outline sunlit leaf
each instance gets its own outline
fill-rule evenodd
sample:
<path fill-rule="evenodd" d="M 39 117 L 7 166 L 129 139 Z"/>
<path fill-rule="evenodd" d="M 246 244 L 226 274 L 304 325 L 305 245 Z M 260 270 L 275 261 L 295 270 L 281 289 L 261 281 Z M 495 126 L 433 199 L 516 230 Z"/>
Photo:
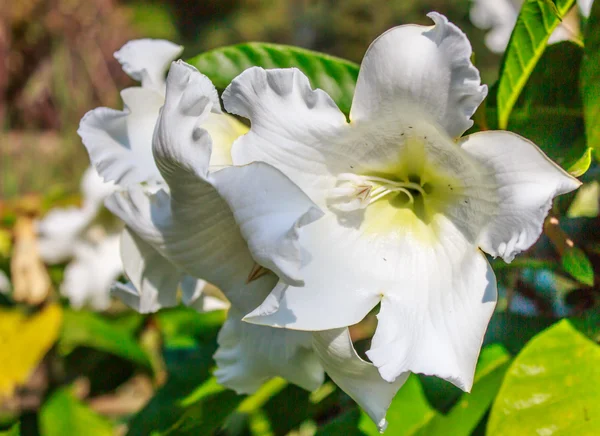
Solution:
<path fill-rule="evenodd" d="M 508 125 L 510 113 L 535 66 L 546 48 L 547 42 L 554 29 L 559 25 L 562 18 L 573 4 L 575 0 L 557 0 L 553 3 L 548 1 L 534 0 L 526 0 L 521 10 L 506 51 L 499 79 L 497 104 L 498 112 L 498 123 L 501 129 L 505 129 Z"/>
<path fill-rule="evenodd" d="M 11 395 L 16 386 L 25 382 L 47 352 L 56 341 L 59 333 L 63 316 L 61 308 L 57 305 L 50 305 L 34 315 L 28 316 L 16 309 L 8 310 L 0 309 L 0 395 Z"/>
<path fill-rule="evenodd" d="M 586 26 L 584 37 L 584 54 L 581 71 L 581 86 L 585 116 L 587 142 L 589 146 L 600 150 L 600 2 L 595 2 L 592 7 L 591 13 Z"/>
<path fill-rule="evenodd" d="M 69 390 L 69 388 L 61 388 L 52 394 L 42 407 L 40 414 L 40 436 L 75 435 L 98 436 L 113 436 L 114 432 L 112 424 L 105 418 L 91 410 L 91 409 L 76 398 Z"/>
<path fill-rule="evenodd" d="M 585 128 L 582 103 L 579 86 L 579 69 L 583 55 L 582 48 L 570 42 L 562 42 L 548 47 L 529 77 L 510 115 L 507 129 L 523 136 L 537 144 L 549 157 L 575 176 L 579 176 L 586 172 L 591 162 L 591 154 L 585 140 Z M 490 129 L 503 128 L 496 123 L 497 110 L 494 103 L 499 97 L 499 88 L 493 87 L 488 98 L 488 120 Z"/>
<path fill-rule="evenodd" d="M 600 434 L 600 403 L 598 399 L 598 386 L 600 386 L 600 347 L 580 333 L 567 321 L 563 320 L 535 337 L 522 351 L 511 364 L 499 393 L 493 405 L 487 428 L 488 434 L 499 435 L 530 434 L 570 434 L 585 435 Z"/>
<path fill-rule="evenodd" d="M 567 212 L 567 216 L 570 218 L 575 218 L 582 217 L 593 218 L 597 217 L 600 211 L 600 184 L 597 180 L 584 185 L 579 188 L 575 197 Z"/>
<path fill-rule="evenodd" d="M 561 260 L 564 270 L 581 283 L 592 287 L 594 283 L 594 272 L 592 264 L 584 252 L 580 249 L 576 247 L 571 247 L 566 250 L 562 256 Z"/>
<path fill-rule="evenodd" d="M 238 75 L 246 69 L 253 66 L 259 66 L 265 68 L 281 68 L 296 67 L 305 73 L 309 78 L 313 87 L 321 88 L 327 92 L 339 106 L 344 113 L 348 113 L 350 109 L 359 67 L 351 62 L 325 54 L 290 46 L 262 43 L 246 43 L 215 49 L 201 54 L 187 61 L 212 80 L 217 88 L 224 89 Z"/>
<path fill-rule="evenodd" d="M 68 355 L 75 347 L 88 347 L 109 353 L 131 361 L 146 368 L 151 368 L 150 360 L 131 332 L 127 328 L 116 325 L 98 315 L 88 312 L 81 311 L 65 310 L 64 317 L 64 324 L 59 341 L 59 349 L 63 355 Z"/>

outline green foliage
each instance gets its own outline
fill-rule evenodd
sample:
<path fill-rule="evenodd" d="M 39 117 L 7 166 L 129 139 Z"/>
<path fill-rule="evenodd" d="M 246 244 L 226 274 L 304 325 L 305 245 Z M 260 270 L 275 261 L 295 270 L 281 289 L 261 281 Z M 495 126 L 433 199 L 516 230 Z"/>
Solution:
<path fill-rule="evenodd" d="M 148 356 L 137 341 L 132 332 L 125 327 L 121 327 L 91 312 L 65 310 L 63 327 L 59 341 L 59 349 L 64 356 L 77 347 L 87 347 L 106 352 L 131 361 L 147 369 L 152 367 Z"/>
<path fill-rule="evenodd" d="M 19 436 L 21 435 L 20 426 L 20 422 L 19 424 L 18 422 L 13 425 L 9 429 L 4 431 L 0 431 L 0 436 Z"/>
<path fill-rule="evenodd" d="M 387 415 L 389 423 L 388 432 L 394 435 L 461 435 L 468 436 L 481 420 L 489 408 L 500 386 L 511 356 L 502 346 L 493 345 L 483 349 L 478 365 L 471 394 L 462 394 L 457 402 L 446 415 L 440 413 L 429 404 L 417 377 L 412 374 L 393 400 Z M 363 412 L 359 422 L 359 428 L 365 434 L 375 436 L 380 434 L 373 422 Z M 337 425 L 346 425 L 350 417 L 346 416 Z"/>
<path fill-rule="evenodd" d="M 584 51 L 578 46 L 569 42 L 563 42 L 548 47 L 533 70 L 524 87 L 508 120 L 508 129 L 523 136 L 536 144 L 552 159 L 574 175 L 579 176 L 586 172 L 591 163 L 591 153 L 585 142 L 585 129 L 582 105 L 579 88 L 579 71 Z M 495 102 L 500 100 L 501 80 L 498 86 L 492 89 L 487 104 L 490 129 L 502 128 L 495 124 L 497 111 Z"/>
<path fill-rule="evenodd" d="M 489 434 L 498 435 L 529 434 L 539 434 L 546 432 L 565 434 L 598 434 L 600 430 L 600 402 L 598 402 L 598 387 L 600 383 L 600 347 L 573 328 L 569 321 L 563 320 L 537 336 L 527 345 L 511 364 L 499 393 L 493 405 L 487 429 Z"/>
<path fill-rule="evenodd" d="M 594 272 L 592 264 L 584 252 L 579 247 L 571 247 L 566 250 L 561 259 L 564 270 L 581 283 L 590 286 L 594 286 Z"/>
<path fill-rule="evenodd" d="M 114 432 L 112 424 L 107 420 L 93 411 L 80 401 L 71 393 L 69 387 L 57 389 L 45 403 L 40 413 L 40 436 L 73 435 L 100 436 L 113 436 Z"/>
<path fill-rule="evenodd" d="M 552 1 L 526 0 L 522 7 L 505 54 L 498 85 L 497 114 L 500 128 L 505 129 L 508 125 L 510 113 L 535 66 L 545 50 L 548 39 L 554 30 L 560 23 L 561 19 L 573 4 L 575 0 L 557 0 L 553 3 Z"/>
<path fill-rule="evenodd" d="M 583 98 L 584 111 L 586 123 L 586 132 L 588 145 L 596 149 L 600 149 L 600 2 L 595 2 L 592 7 L 592 11 L 587 23 L 584 38 L 585 50 L 581 70 L 581 90 Z"/>
<path fill-rule="evenodd" d="M 255 66 L 266 68 L 283 68 L 296 67 L 306 74 L 309 78 L 313 87 L 322 89 L 330 95 L 344 113 L 349 113 L 353 95 L 359 67 L 354 63 L 328 55 L 290 46 L 262 43 L 246 43 L 215 49 L 201 54 L 188 60 L 188 62 L 210 78 L 217 88 L 222 89 L 226 88 L 232 79 L 248 68 Z"/>

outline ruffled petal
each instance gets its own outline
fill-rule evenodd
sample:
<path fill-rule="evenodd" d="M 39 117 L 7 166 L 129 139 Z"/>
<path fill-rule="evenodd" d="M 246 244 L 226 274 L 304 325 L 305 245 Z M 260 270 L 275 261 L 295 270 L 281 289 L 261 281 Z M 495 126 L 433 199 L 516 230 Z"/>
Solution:
<path fill-rule="evenodd" d="M 173 200 L 173 215 L 189 215 L 188 211 L 192 203 L 201 204 L 204 199 L 201 194 L 215 189 L 234 209 L 234 215 L 256 261 L 263 266 L 272 270 L 289 283 L 301 284 L 298 272 L 301 262 L 301 253 L 297 243 L 297 229 L 317 219 L 321 215 L 308 197 L 287 178 L 278 171 L 262 162 L 242 167 L 229 167 L 210 175 L 208 169 L 212 145 L 210 136 L 202 126 L 208 112 L 212 107 L 206 97 L 209 81 L 194 68 L 184 63 L 174 63 L 168 77 L 166 101 L 157 126 L 154 144 L 154 153 L 157 164 L 169 186 Z M 210 193 L 215 202 L 224 202 L 217 193 Z M 221 211 L 229 211 L 229 207 L 225 204 L 218 206 Z"/>
<path fill-rule="evenodd" d="M 269 70 L 255 67 L 247 70 L 233 80 L 223 94 L 223 102 L 227 111 L 247 118 L 251 121 L 251 131 L 235 142 L 232 151 L 234 165 L 242 165 L 257 161 L 263 161 L 277 167 L 296 183 L 302 185 L 305 192 L 318 203 L 317 197 L 321 191 L 333 183 L 331 174 L 346 171 L 349 167 L 347 155 L 341 144 L 331 140 L 349 128 L 345 117 L 330 97 L 320 89 L 312 90 L 308 78 L 296 68 Z"/>
<path fill-rule="evenodd" d="M 84 208 L 90 208 L 97 211 L 102 207 L 105 199 L 107 197 L 111 194 L 116 191 L 117 187 L 112 183 L 104 182 L 97 172 L 93 167 L 88 167 L 83 174 L 80 187 L 83 196 Z"/>
<path fill-rule="evenodd" d="M 496 186 L 497 207 L 479 234 L 478 243 L 483 250 L 495 257 L 500 256 L 507 262 L 511 261 L 515 255 L 531 247 L 541 234 L 544 220 L 550 209 L 554 197 L 577 189 L 582 184 L 577 179 L 571 176 L 548 158 L 535 144 L 511 132 L 497 131 L 487 131 L 465 137 L 459 145 L 488 171 L 488 180 Z"/>
<path fill-rule="evenodd" d="M 441 377 L 467 392 L 471 389 L 475 369 L 483 338 L 497 301 L 496 278 L 484 255 L 451 230 L 447 224 L 445 239 L 430 251 L 421 249 L 406 253 L 401 257 L 407 280 L 402 288 L 384 295 L 378 317 L 379 323 L 367 355 L 385 380 L 392 381 L 408 371 Z"/>
<path fill-rule="evenodd" d="M 389 383 L 382 379 L 375 366 L 361 359 L 356 352 L 353 345 L 347 328 L 343 328 L 313 333 L 313 342 L 314 348 L 321 361 L 326 372 L 337 385 L 360 405 L 376 424 L 379 430 L 383 432 L 387 425 L 385 416 L 393 398 L 409 376 L 408 372 L 396 378 L 393 383 Z"/>
<path fill-rule="evenodd" d="M 324 377 L 323 369 L 312 349 L 311 334 L 307 332 L 302 332 L 258 326 L 242 322 L 240 312 L 232 308 L 229 312 L 228 317 L 219 334 L 218 339 L 219 348 L 214 356 L 217 366 L 214 374 L 220 384 L 234 390 L 239 394 L 253 393 L 265 382 L 272 377 L 279 376 L 307 390 L 312 391 L 316 389 L 323 383 Z"/>
<path fill-rule="evenodd" d="M 364 57 L 358 79 L 350 116 L 353 121 L 372 119 L 386 112 L 393 111 L 400 104 L 416 105 L 422 112 L 429 113 L 447 132 L 452 137 L 458 137 L 474 124 L 471 117 L 487 94 L 487 87 L 480 84 L 479 72 L 470 61 L 472 51 L 470 43 L 464 33 L 440 14 L 433 12 L 427 15 L 436 23 L 433 27 L 410 25 L 400 26 L 387 31 L 372 43 Z"/>
<path fill-rule="evenodd" d="M 519 12 L 518 5 L 509 0 L 475 0 L 472 4 L 470 11 L 470 19 L 475 26 L 481 29 L 490 30 L 485 37 L 485 45 L 492 51 L 496 53 L 503 53 L 507 46 L 513 29 L 517 20 Z"/>
<path fill-rule="evenodd" d="M 139 39 L 130 41 L 124 45 L 121 49 L 114 53 L 115 58 L 117 59 L 126 73 L 135 80 L 141 82 L 143 87 L 164 93 L 165 79 L 165 75 L 171 62 L 178 58 L 183 51 L 183 47 L 165 40 L 149 39 Z"/>
<path fill-rule="evenodd" d="M 89 112 L 82 118 L 78 132 L 89 154 L 92 164 L 105 181 L 113 181 L 124 187 L 144 182 L 153 184 L 163 180 L 154 162 L 152 154 L 152 136 L 160 108 L 164 102 L 164 97 L 152 90 L 141 88 L 128 88 L 121 93 L 125 106 L 124 112 L 106 108 L 98 108 Z"/>

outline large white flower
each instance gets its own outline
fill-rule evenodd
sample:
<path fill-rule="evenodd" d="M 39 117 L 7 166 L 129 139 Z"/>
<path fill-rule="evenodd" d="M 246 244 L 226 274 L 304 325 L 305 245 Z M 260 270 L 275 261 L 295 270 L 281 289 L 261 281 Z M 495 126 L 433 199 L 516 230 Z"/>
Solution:
<path fill-rule="evenodd" d="M 172 64 L 167 81 L 166 100 L 154 132 L 153 151 L 156 164 L 169 188 L 151 194 L 136 186 L 109 199 L 106 205 L 126 222 L 136 248 L 129 257 L 138 261 L 139 278 L 161 284 L 153 300 L 158 308 L 161 299 L 169 300 L 173 294 L 164 290 L 174 287 L 180 271 L 206 280 L 221 288 L 232 304 L 227 321 L 219 335 L 219 349 L 215 355 L 218 367 L 215 374 L 221 383 L 240 392 L 253 392 L 264 380 L 277 375 L 307 389 L 315 389 L 323 381 L 323 370 L 364 408 L 381 428 L 385 427 L 385 412 L 403 379 L 391 384 L 382 380 L 374 366 L 360 359 L 354 350 L 346 328 L 316 334 L 247 324 L 240 319 L 261 303 L 277 283 L 276 275 L 259 270 L 256 263 L 273 271 L 288 284 L 303 285 L 299 275 L 302 256 L 297 240 L 299 231 L 323 215 L 314 203 L 285 176 L 269 165 L 258 163 L 241 167 L 223 166 L 218 163 L 223 153 L 214 150 L 219 146 L 203 127 L 210 113 L 220 113 L 221 109 L 215 89 L 207 78 L 184 62 Z M 237 213 L 252 215 L 254 219 L 241 231 L 223 195 L 240 206 Z M 241 232 L 252 231 L 254 236 L 249 240 L 254 256 L 250 252 Z M 142 255 L 132 255 L 137 249 Z"/>
<path fill-rule="evenodd" d="M 580 183 L 548 159 L 534 144 L 510 132 L 482 132 L 457 140 L 473 123 L 470 118 L 487 94 L 487 88 L 481 85 L 478 70 L 470 63 L 471 47 L 465 35 L 442 15 L 431 13 L 435 26 L 402 25 L 383 34 L 369 48 L 361 65 L 349 122 L 323 90 L 312 90 L 306 76 L 296 69 L 265 70 L 253 67 L 237 77 L 222 95 L 226 110 L 250 119 L 251 131 L 236 141 L 232 151 L 235 166 L 264 161 L 281 170 L 304 191 L 325 215 L 297 230 L 303 258 L 295 276 L 303 285 L 280 283 L 262 305 L 244 318 L 253 323 L 303 330 L 333 329 L 355 324 L 380 303 L 378 326 L 368 355 L 384 379 L 391 382 L 413 372 L 439 376 L 468 391 L 472 386 L 474 370 L 486 328 L 497 299 L 495 276 L 481 250 L 509 261 L 534 243 L 541 233 L 542 224 L 554 196 L 576 189 Z M 251 250 L 254 238 L 262 238 L 264 216 L 249 206 L 248 199 L 225 194 Z"/>
<path fill-rule="evenodd" d="M 497 53 L 502 53 L 506 48 L 515 25 L 521 8 L 524 2 L 523 0 L 474 0 L 471 7 L 470 14 L 470 18 L 474 25 L 482 29 L 490 29 L 485 38 L 485 43 L 490 50 Z M 554 43 L 570 39 L 577 35 L 578 30 L 577 17 L 573 17 L 576 19 L 564 22 L 556 28 L 554 32 L 549 39 L 549 43 Z M 585 17 L 589 16 L 593 2 L 593 0 L 577 0 L 580 13 Z"/>

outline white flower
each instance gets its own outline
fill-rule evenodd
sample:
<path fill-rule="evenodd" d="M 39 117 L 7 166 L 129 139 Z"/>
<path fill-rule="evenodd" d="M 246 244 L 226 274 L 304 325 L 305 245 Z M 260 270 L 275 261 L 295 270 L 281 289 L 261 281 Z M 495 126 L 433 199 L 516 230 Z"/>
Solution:
<path fill-rule="evenodd" d="M 260 307 L 244 318 L 252 323 L 303 330 L 335 329 L 355 324 L 380 303 L 379 322 L 368 355 L 386 381 L 400 380 L 409 372 L 439 376 L 469 391 L 483 337 L 497 299 L 495 276 L 481 250 L 508 261 L 534 243 L 541 233 L 543 221 L 556 195 L 574 190 L 581 184 L 548 159 L 534 144 L 510 132 L 480 132 L 455 141 L 474 123 L 469 119 L 488 92 L 470 61 L 471 47 L 465 35 L 442 15 L 431 13 L 435 26 L 402 25 L 383 34 L 369 48 L 362 63 L 348 123 L 331 98 L 321 90 L 312 90 L 306 76 L 296 69 L 265 70 L 251 67 L 235 79 L 222 96 L 227 111 L 251 119 L 251 131 L 236 141 L 231 152 L 235 166 L 263 161 L 279 169 L 301 188 L 324 213 L 323 217 L 298 229 L 300 265 L 293 277 L 304 285 L 280 283 Z M 262 237 L 261 223 L 270 224 L 258 208 L 250 207 L 250 198 L 223 192 L 252 251 L 257 248 L 252 239 Z"/>
<path fill-rule="evenodd" d="M 118 234 L 122 226 L 117 222 L 108 222 L 100 216 L 104 199 L 116 190 L 112 183 L 104 183 L 93 168 L 88 168 L 83 175 L 81 183 L 82 207 L 57 208 L 52 210 L 41 220 L 37 223 L 37 227 L 40 256 L 46 264 L 69 263 L 65 269 L 64 279 L 60 287 L 61 293 L 66 296 L 74 307 L 80 308 L 87 304 L 97 310 L 105 310 L 110 302 L 110 286 L 123 272 L 119 257 Z"/>
<path fill-rule="evenodd" d="M 490 50 L 496 53 L 502 53 L 506 48 L 518 17 L 523 0 L 474 0 L 471 7 L 470 14 L 470 18 L 473 24 L 479 28 L 484 29 L 490 29 L 485 38 L 485 43 Z M 559 25 L 549 39 L 549 43 L 555 43 L 571 39 L 578 31 L 578 27 L 574 21 L 575 27 L 566 23 Z M 588 17 L 590 13 L 593 2 L 593 0 L 578 0 L 578 4 L 580 12 L 584 17 Z"/>
<path fill-rule="evenodd" d="M 202 278 L 220 288 L 232 304 L 228 318 L 218 338 L 220 347 L 215 356 L 218 368 L 215 374 L 220 382 L 238 392 L 252 392 L 265 380 L 274 376 L 281 376 L 302 387 L 313 391 L 323 381 L 323 367 L 337 384 L 360 403 L 381 428 L 385 427 L 385 412 L 403 379 L 391 384 L 384 381 L 372 365 L 360 359 L 354 350 L 346 328 L 315 334 L 253 325 L 241 322 L 241 318 L 260 304 L 278 282 L 273 273 L 259 274 L 255 262 L 273 271 L 287 283 L 302 284 L 299 274 L 302 256 L 297 241 L 299 230 L 323 215 L 311 200 L 286 177 L 269 165 L 258 163 L 241 167 L 223 166 L 215 163 L 223 153 L 216 150 L 219 146 L 203 127 L 210 113 L 221 113 L 218 97 L 210 81 L 189 65 L 179 62 L 172 64 L 167 81 L 166 100 L 154 133 L 153 152 L 157 166 L 170 189 L 149 193 L 138 187 L 131 187 L 126 193 L 116 194 L 107 201 L 107 206 L 125 221 L 136 249 L 130 249 L 128 257 L 138 264 L 139 278 L 156 283 L 152 299 L 157 309 L 174 294 L 165 290 L 173 285 L 163 285 L 166 278 L 173 277 L 172 283 L 176 282 L 177 273 L 184 271 L 194 277 Z M 223 196 L 243 206 L 237 213 L 251 215 L 255 218 L 240 230 L 230 209 Z M 247 244 L 241 233 L 255 230 Z M 249 243 L 254 254 L 250 255 Z"/>
<path fill-rule="evenodd" d="M 172 60 L 181 54 L 183 47 L 164 40 L 141 39 L 131 41 L 123 46 L 114 56 L 121 63 L 124 71 L 134 79 L 141 82 L 141 86 L 124 89 L 121 94 L 126 109 L 122 111 L 105 108 L 97 108 L 87 113 L 81 121 L 78 132 L 89 153 L 91 162 L 104 180 L 117 184 L 120 188 L 142 184 L 149 190 L 168 189 L 152 157 L 152 137 L 160 110 L 165 100 L 165 74 Z M 141 242 L 135 244 L 130 235 L 123 235 L 124 241 L 122 248 L 125 270 L 132 283 L 114 283 L 113 291 L 127 304 L 141 313 L 155 312 L 160 307 L 167 307 L 177 305 L 176 293 L 181 284 L 183 302 L 198 309 L 206 307 L 211 310 L 223 306 L 215 303 L 212 298 L 207 300 L 200 291 L 205 283 L 201 280 L 192 280 L 176 268 L 166 271 L 159 269 L 152 271 L 155 277 L 163 277 L 158 283 L 142 276 L 148 272 L 137 264 L 135 254 L 140 255 L 139 250 L 152 250 L 140 247 Z M 235 138 L 246 132 L 247 128 L 233 117 L 223 114 L 211 114 L 204 125 L 215 141 L 222 145 L 220 154 L 214 157 L 218 165 L 231 164 L 230 148 Z M 159 302 L 157 286 L 168 287 L 169 291 L 165 288 L 161 297 L 166 300 Z M 156 254 L 160 258 L 157 263 L 162 265 L 162 258 Z"/>

